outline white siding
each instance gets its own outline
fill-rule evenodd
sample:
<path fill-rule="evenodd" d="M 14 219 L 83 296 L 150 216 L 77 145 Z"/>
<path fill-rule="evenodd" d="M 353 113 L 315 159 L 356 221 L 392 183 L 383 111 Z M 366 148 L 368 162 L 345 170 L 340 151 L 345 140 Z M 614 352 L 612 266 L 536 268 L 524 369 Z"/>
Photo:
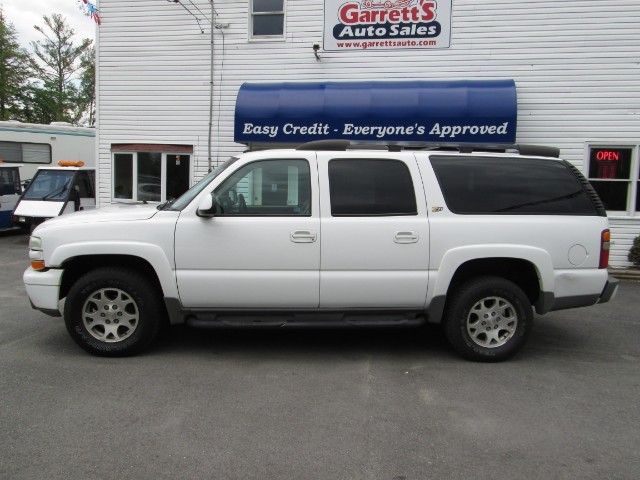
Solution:
<path fill-rule="evenodd" d="M 287 0 L 286 40 L 248 42 L 248 1 L 216 0 L 217 22 L 231 24 L 229 29 L 215 31 L 213 149 L 214 165 L 244 148 L 232 142 L 235 97 L 242 82 L 393 80 L 482 79 L 515 78 L 518 92 L 518 142 L 560 146 L 563 157 L 584 169 L 585 144 L 599 141 L 607 144 L 640 142 L 640 3 L 636 0 L 563 0 L 533 1 L 511 0 L 453 0 L 451 48 L 439 50 L 322 52 L 320 63 L 313 56 L 312 43 L 323 43 L 323 0 Z M 203 34 L 194 18 L 180 4 L 157 0 L 100 0 L 102 25 L 99 29 L 99 113 L 100 197 L 103 202 L 111 201 L 110 148 L 111 143 L 173 143 L 194 145 L 196 180 L 207 171 L 207 142 L 209 115 L 209 30 L 210 4 L 208 0 L 182 1 L 200 20 Z M 613 264 L 624 265 L 630 239 L 640 233 L 640 218 L 612 221 L 614 236 Z"/>

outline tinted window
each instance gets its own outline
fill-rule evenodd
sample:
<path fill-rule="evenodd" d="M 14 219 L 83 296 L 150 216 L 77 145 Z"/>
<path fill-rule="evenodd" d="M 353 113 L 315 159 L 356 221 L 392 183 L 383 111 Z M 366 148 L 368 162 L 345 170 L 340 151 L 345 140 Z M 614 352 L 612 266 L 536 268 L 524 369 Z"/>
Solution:
<path fill-rule="evenodd" d="M 596 214 L 593 204 L 577 178 L 563 162 L 514 158 L 437 156 L 430 158 L 450 210 L 457 213 L 551 214 L 592 215 Z"/>
<path fill-rule="evenodd" d="M 400 161 L 392 160 L 336 159 L 329 162 L 329 175 L 331 202 L 331 212 L 333 216 L 397 215 L 417 215 L 417 209 L 414 189 L 410 173 L 406 165 Z"/>

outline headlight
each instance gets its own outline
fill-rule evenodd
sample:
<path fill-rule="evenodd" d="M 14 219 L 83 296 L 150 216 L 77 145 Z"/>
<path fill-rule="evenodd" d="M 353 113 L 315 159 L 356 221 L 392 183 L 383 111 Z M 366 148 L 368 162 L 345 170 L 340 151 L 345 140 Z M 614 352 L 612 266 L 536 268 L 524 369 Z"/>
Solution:
<path fill-rule="evenodd" d="M 35 270 L 45 270 L 45 265 L 43 255 L 42 242 L 41 237 L 31 236 L 29 242 L 29 257 L 31 261 L 31 267 Z"/>
<path fill-rule="evenodd" d="M 37 250 L 42 251 L 42 241 L 40 237 L 35 236 L 31 236 L 29 242 L 29 249 L 32 250 Z"/>

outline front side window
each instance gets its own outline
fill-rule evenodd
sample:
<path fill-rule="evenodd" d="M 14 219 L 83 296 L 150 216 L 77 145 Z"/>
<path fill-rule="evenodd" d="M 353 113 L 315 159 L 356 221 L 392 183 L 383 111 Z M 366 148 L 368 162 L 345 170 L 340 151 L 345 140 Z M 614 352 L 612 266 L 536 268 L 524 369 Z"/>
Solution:
<path fill-rule="evenodd" d="M 233 174 L 222 184 L 214 192 L 222 209 L 222 215 L 277 216 L 311 216 L 311 188 L 309 163 L 305 160 L 281 160 L 275 159 L 253 162 L 243 167 Z"/>
<path fill-rule="evenodd" d="M 251 0 L 251 18 L 250 20 L 251 38 L 284 38 L 284 21 L 285 17 L 284 6 L 284 0 Z"/>
<path fill-rule="evenodd" d="M 550 215 L 596 215 L 596 209 L 580 181 L 567 165 L 559 161 L 526 159 L 528 158 L 439 156 L 431 156 L 431 162 L 443 192 L 446 204 L 452 212 L 460 214 L 527 214 Z"/>
<path fill-rule="evenodd" d="M 607 211 L 636 214 L 640 212 L 640 196 L 638 192 L 638 185 L 640 181 L 640 169 L 632 147 L 593 147 L 589 148 L 589 180 L 600 197 Z"/>
<path fill-rule="evenodd" d="M 417 208 L 414 188 L 409 170 L 404 163 L 396 160 L 376 159 L 334 159 L 329 162 L 329 178 L 332 216 L 378 216 L 417 215 Z"/>
<path fill-rule="evenodd" d="M 95 198 L 95 173 L 92 171 L 79 171 L 76 179 L 75 183 L 78 187 L 79 193 L 80 198 Z"/>

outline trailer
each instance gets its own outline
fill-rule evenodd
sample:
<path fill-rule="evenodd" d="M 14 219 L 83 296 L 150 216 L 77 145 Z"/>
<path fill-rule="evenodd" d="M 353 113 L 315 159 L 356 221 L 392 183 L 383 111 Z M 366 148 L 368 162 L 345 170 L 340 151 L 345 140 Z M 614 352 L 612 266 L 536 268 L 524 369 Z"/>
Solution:
<path fill-rule="evenodd" d="M 31 180 L 39 167 L 57 165 L 59 161 L 70 160 L 83 162 L 88 167 L 95 167 L 95 160 L 96 130 L 92 128 L 73 126 L 64 122 L 54 122 L 48 125 L 25 123 L 14 121 L 0 121 L 0 159 L 5 165 L 16 164 L 24 165 L 20 172 L 23 181 L 27 182 Z"/>

